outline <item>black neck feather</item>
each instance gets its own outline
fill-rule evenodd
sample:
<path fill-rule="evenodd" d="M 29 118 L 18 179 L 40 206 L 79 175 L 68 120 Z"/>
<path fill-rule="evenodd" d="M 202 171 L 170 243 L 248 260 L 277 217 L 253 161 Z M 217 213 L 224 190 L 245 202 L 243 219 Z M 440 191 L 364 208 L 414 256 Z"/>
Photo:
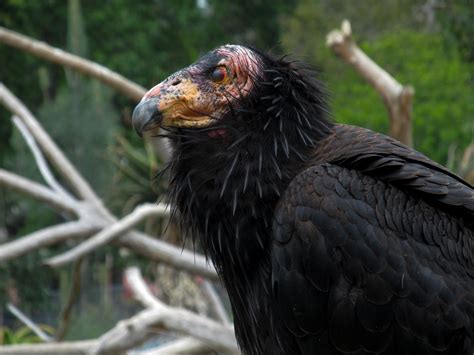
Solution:
<path fill-rule="evenodd" d="M 171 142 L 174 154 L 168 167 L 170 172 L 170 201 L 178 210 L 183 229 L 199 240 L 204 251 L 213 261 L 228 290 L 236 319 L 236 331 L 243 350 L 262 347 L 250 331 L 262 328 L 262 323 L 257 326 L 239 327 L 244 322 L 261 322 L 266 312 L 261 301 L 270 290 L 269 259 L 273 211 L 280 196 L 293 178 L 304 169 L 311 156 L 315 144 L 330 133 L 332 125 L 328 118 L 325 93 L 322 86 L 308 70 L 284 59 L 277 59 L 261 54 L 262 62 L 261 72 L 253 76 L 254 87 L 251 93 L 230 106 L 228 112 L 215 126 L 205 129 L 180 129 L 170 131 L 167 135 Z"/>

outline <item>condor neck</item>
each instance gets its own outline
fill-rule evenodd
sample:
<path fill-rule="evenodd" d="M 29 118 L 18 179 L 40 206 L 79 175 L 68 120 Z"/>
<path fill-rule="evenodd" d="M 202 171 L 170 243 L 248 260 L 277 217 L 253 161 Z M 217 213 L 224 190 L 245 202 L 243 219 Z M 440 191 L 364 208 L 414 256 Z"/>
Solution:
<path fill-rule="evenodd" d="M 266 80 L 260 80 L 256 89 L 260 94 L 251 96 L 240 104 L 246 110 L 235 107 L 214 128 L 197 130 L 178 130 L 169 135 L 173 146 L 174 158 L 170 164 L 171 176 L 171 199 L 181 214 L 183 226 L 194 237 L 199 237 L 205 253 L 209 254 L 218 268 L 230 267 L 253 268 L 255 261 L 267 252 L 271 235 L 273 211 L 277 202 L 291 180 L 302 171 L 313 154 L 315 145 L 330 133 L 332 125 L 326 118 L 326 109 L 323 90 L 318 83 L 288 67 L 267 73 Z"/>
<path fill-rule="evenodd" d="M 325 96 L 320 85 L 293 69 L 286 63 L 279 62 L 280 67 L 267 73 L 254 88 L 255 93 L 230 110 L 219 124 L 209 129 L 191 130 L 180 129 L 169 133 L 174 154 L 170 164 L 170 201 L 179 211 L 182 228 L 194 238 L 200 240 L 203 250 L 212 260 L 228 291 L 236 320 L 236 331 L 239 342 L 244 349 L 263 349 L 255 332 L 270 329 L 266 299 L 270 291 L 270 259 L 273 215 L 276 204 L 292 179 L 305 168 L 314 154 L 315 145 L 331 133 L 332 125 L 326 118 Z"/>

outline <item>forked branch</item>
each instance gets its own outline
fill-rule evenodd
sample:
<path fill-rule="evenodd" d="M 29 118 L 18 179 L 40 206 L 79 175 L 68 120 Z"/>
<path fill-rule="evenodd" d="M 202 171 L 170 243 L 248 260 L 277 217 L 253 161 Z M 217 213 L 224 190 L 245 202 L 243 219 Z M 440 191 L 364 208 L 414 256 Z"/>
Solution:
<path fill-rule="evenodd" d="M 183 309 L 176 308 L 168 306 L 152 296 L 149 292 L 137 268 L 128 268 L 125 273 L 127 281 L 131 286 L 137 298 L 141 300 L 144 304 L 153 306 L 124 321 L 119 322 L 113 329 L 101 336 L 98 344 L 91 352 L 91 354 L 101 354 L 102 352 L 121 351 L 134 347 L 148 339 L 155 328 L 169 330 L 189 335 L 209 345 L 214 349 L 228 353 L 239 353 L 233 330 L 231 327 L 223 325 L 212 320 Z"/>
<path fill-rule="evenodd" d="M 60 266 L 78 259 L 86 254 L 91 252 L 99 247 L 108 243 L 115 238 L 117 238 L 132 228 L 146 218 L 152 216 L 169 216 L 169 211 L 168 206 L 164 204 L 159 204 L 155 205 L 151 204 L 141 204 L 134 211 L 126 216 L 122 219 L 104 228 L 98 233 L 72 249 L 71 249 L 64 253 L 51 258 L 45 261 L 45 264 L 55 267 Z"/>
<path fill-rule="evenodd" d="M 208 265 L 205 257 L 177 247 L 137 231 L 128 231 L 127 223 L 119 223 L 115 225 L 118 219 L 109 212 L 87 182 L 74 167 L 52 140 L 36 119 L 19 99 L 14 96 L 4 85 L 0 83 L 0 100 L 21 122 L 20 126 L 28 132 L 25 137 L 34 138 L 34 146 L 33 150 L 37 149 L 37 162 L 41 161 L 43 151 L 49 160 L 70 184 L 72 189 L 79 195 L 80 199 L 43 186 L 37 183 L 0 168 L 0 185 L 4 185 L 48 203 L 61 212 L 65 212 L 80 217 L 78 221 L 65 223 L 61 225 L 46 228 L 16 240 L 0 245 L 0 261 L 8 260 L 40 248 L 71 239 L 87 237 L 108 226 L 115 226 L 104 232 L 106 241 L 118 237 L 115 243 L 128 248 L 152 260 L 164 262 L 175 267 L 216 280 L 217 275 L 213 267 Z M 53 176 L 47 164 L 43 164 L 44 173 Z M 94 246 L 103 245 L 102 238 L 90 243 Z M 165 213 L 161 205 L 160 209 Z"/>

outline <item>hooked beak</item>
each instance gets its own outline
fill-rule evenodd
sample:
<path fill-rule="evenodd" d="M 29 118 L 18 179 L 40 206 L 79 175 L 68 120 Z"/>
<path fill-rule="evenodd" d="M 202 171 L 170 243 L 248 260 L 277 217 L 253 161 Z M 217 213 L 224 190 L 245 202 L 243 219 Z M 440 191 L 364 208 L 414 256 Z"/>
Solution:
<path fill-rule="evenodd" d="M 160 126 L 163 118 L 159 110 L 158 102 L 159 102 L 158 98 L 149 98 L 141 101 L 134 109 L 132 117 L 132 121 L 134 129 L 141 138 L 143 133 L 151 128 Z"/>
<path fill-rule="evenodd" d="M 212 120 L 209 116 L 202 112 L 204 109 L 198 106 L 202 103 L 201 97 L 201 93 L 197 84 L 192 81 L 190 75 L 184 71 L 180 71 L 148 91 L 134 110 L 132 118 L 134 129 L 141 137 L 144 132 L 158 128 L 159 126 L 189 128 L 203 127 L 209 125 Z"/>

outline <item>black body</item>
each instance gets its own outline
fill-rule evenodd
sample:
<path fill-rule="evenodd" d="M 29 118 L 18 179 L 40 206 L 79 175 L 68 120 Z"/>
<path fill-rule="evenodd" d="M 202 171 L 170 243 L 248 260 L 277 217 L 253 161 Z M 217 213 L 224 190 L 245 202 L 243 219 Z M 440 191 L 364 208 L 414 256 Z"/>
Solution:
<path fill-rule="evenodd" d="M 474 192 L 469 184 L 419 153 L 386 136 L 361 128 L 335 124 L 328 118 L 325 95 L 321 84 L 312 78 L 313 74 L 284 59 L 277 59 L 257 52 L 262 61 L 262 72 L 255 74 L 255 86 L 249 95 L 241 98 L 215 126 L 197 129 L 170 129 L 168 133 L 173 149 L 173 158 L 170 164 L 170 197 L 180 213 L 183 227 L 200 240 L 203 249 L 212 260 L 230 296 L 237 338 L 244 354 L 472 354 L 474 350 Z M 217 136 L 208 134 L 215 131 L 226 132 Z"/>

